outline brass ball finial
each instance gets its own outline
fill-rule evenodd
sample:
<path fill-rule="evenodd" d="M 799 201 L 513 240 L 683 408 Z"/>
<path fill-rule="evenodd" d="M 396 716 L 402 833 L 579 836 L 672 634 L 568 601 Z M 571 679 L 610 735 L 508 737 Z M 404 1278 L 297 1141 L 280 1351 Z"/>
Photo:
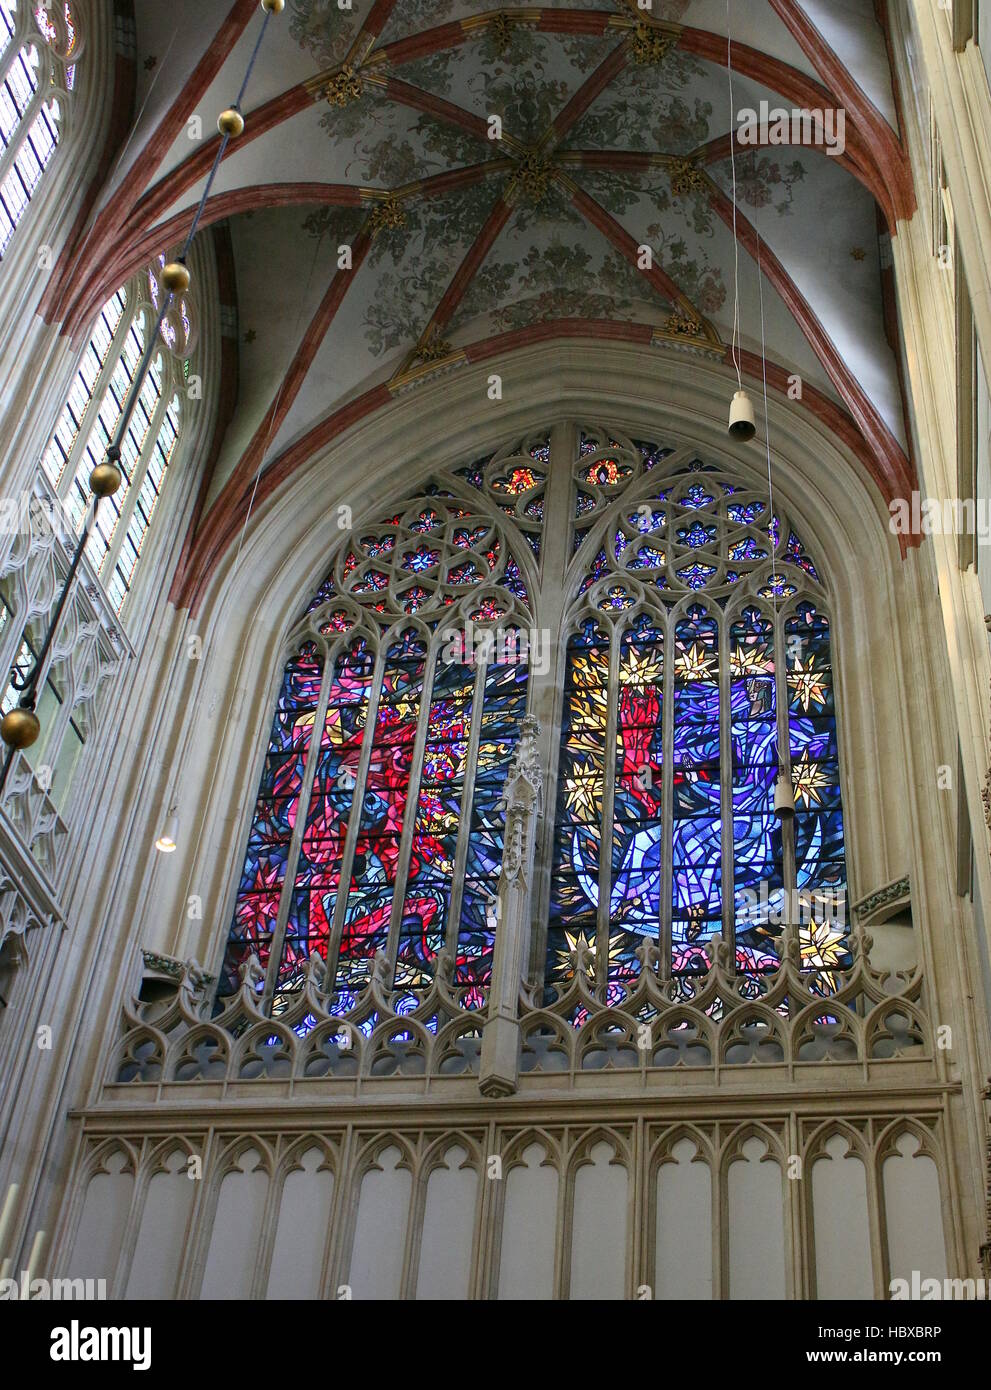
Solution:
<path fill-rule="evenodd" d="M 243 133 L 245 126 L 244 118 L 240 111 L 232 107 L 223 111 L 218 118 L 218 128 L 221 134 L 233 138 L 237 138 Z"/>
<path fill-rule="evenodd" d="M 268 13 L 279 14 L 284 10 L 285 0 L 261 0 L 261 8 Z"/>
<path fill-rule="evenodd" d="M 182 262 L 176 261 L 165 265 L 160 274 L 160 280 L 165 290 L 171 293 L 182 293 L 189 289 L 190 281 L 190 275 L 186 266 Z"/>
<path fill-rule="evenodd" d="M 0 737 L 9 748 L 22 749 L 30 747 L 38 738 L 40 731 L 40 722 L 33 710 L 16 708 L 9 711 L 0 722 Z"/>
<path fill-rule="evenodd" d="M 94 466 L 89 479 L 91 491 L 97 496 L 103 498 L 113 495 L 121 485 L 121 472 L 113 463 L 104 462 Z"/>

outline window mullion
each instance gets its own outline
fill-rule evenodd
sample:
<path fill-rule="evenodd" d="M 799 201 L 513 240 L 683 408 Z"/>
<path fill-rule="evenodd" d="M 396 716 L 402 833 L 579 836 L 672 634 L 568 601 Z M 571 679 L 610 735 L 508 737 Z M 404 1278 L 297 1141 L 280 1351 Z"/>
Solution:
<path fill-rule="evenodd" d="M 272 936 L 262 1004 L 263 1013 L 267 1011 L 271 1005 L 278 979 L 289 914 L 293 896 L 301 846 L 308 815 L 311 792 L 320 755 L 323 731 L 335 663 L 330 652 L 325 654 L 321 687 L 306 755 L 295 824 L 289 846 L 275 929 Z"/>
<path fill-rule="evenodd" d="M 544 816 L 538 832 L 533 891 L 531 897 L 531 957 L 522 967 L 540 982 L 545 972 L 550 895 L 555 841 L 558 772 L 561 742 L 561 723 L 564 716 L 564 685 L 571 627 L 566 620 L 569 606 L 564 584 L 570 558 L 573 471 L 578 452 L 578 429 L 573 423 L 555 425 L 551 430 L 545 501 L 546 516 L 568 518 L 566 526 L 545 526 L 540 593 L 531 598 L 543 632 L 554 639 L 548 673 L 543 676 L 531 667 L 528 684 L 528 710 L 540 723 L 538 746 L 541 767 L 544 771 Z"/>
<path fill-rule="evenodd" d="M 472 715 L 457 842 L 452 877 L 452 886 L 447 934 L 447 947 L 456 955 L 460 926 L 461 909 L 464 890 L 464 879 L 470 834 L 470 824 L 474 798 L 473 792 L 488 666 L 485 660 L 479 662 L 473 694 Z"/>
<path fill-rule="evenodd" d="M 0 185 L 5 181 L 25 141 L 27 134 L 46 98 L 46 94 L 39 84 L 12 134 L 10 142 L 0 154 Z"/>
<path fill-rule="evenodd" d="M 599 896 L 597 919 L 596 962 L 595 991 L 603 990 L 601 997 L 605 999 L 607 992 L 611 915 L 612 845 L 615 799 L 615 776 L 618 753 L 617 742 L 619 690 L 619 669 L 624 627 L 614 623 L 610 629 L 610 655 L 606 737 L 603 764 L 603 809 L 600 841 Z"/>
<path fill-rule="evenodd" d="M 416 734 L 412 753 L 405 809 L 386 949 L 391 971 L 395 970 L 398 953 L 402 913 L 409 876 L 409 866 L 429 724 L 435 674 L 438 656 L 438 638 L 436 634 L 426 658 Z"/>
<path fill-rule="evenodd" d="M 731 716 L 729 642 L 729 627 L 724 611 L 717 616 L 719 661 L 718 668 L 719 702 L 721 854 L 720 879 L 722 910 L 722 937 L 733 950 L 735 943 L 735 871 L 733 817 L 732 721 Z"/>
<path fill-rule="evenodd" d="M 113 572 L 129 530 L 137 500 L 162 428 L 172 393 L 164 388 L 168 384 L 164 379 L 167 373 L 163 365 L 163 378 L 161 394 L 147 432 L 128 486 L 125 493 L 120 511 L 106 555 L 99 571 L 109 579 Z"/>
<path fill-rule="evenodd" d="M 778 770 L 786 774 L 790 786 L 792 777 L 787 672 L 787 652 L 784 621 L 779 608 L 775 604 L 774 615 L 774 651 L 777 695 L 776 702 L 776 724 L 778 740 Z M 782 819 L 782 865 L 784 898 L 781 923 L 791 923 L 790 905 L 793 901 L 796 879 L 794 822 L 791 816 Z"/>
<path fill-rule="evenodd" d="M 15 19 L 15 32 L 11 37 L 9 45 L 4 54 L 0 56 L 0 87 L 6 82 L 11 69 L 20 58 L 26 45 L 28 47 L 29 31 L 26 26 L 22 27 Z M 44 60 L 40 57 L 39 64 L 39 72 L 44 64 Z M 17 143 L 12 137 L 11 143 Z M 42 85 L 39 80 L 38 89 Z"/>
<path fill-rule="evenodd" d="M 58 485 L 57 493 L 64 502 L 71 491 L 79 465 L 80 459 L 88 443 L 94 427 L 94 410 L 98 412 L 111 378 L 124 349 L 127 337 L 135 318 L 137 310 L 133 303 L 133 291 L 129 296 L 129 301 L 108 349 L 107 354 L 91 391 Z M 80 364 L 77 360 L 74 376 L 78 374 Z"/>
<path fill-rule="evenodd" d="M 347 832 L 341 858 L 337 893 L 330 939 L 328 943 L 325 989 L 332 992 L 335 984 L 343 924 L 349 896 L 350 879 L 356 842 L 361 820 L 365 784 L 377 727 L 377 717 L 384 679 L 387 646 L 383 639 L 376 660 L 369 692 L 366 725 L 355 781 Z"/>
<path fill-rule="evenodd" d="M 659 966 L 661 978 L 671 978 L 673 952 L 672 931 L 673 859 L 674 819 L 673 811 L 674 747 L 674 709 L 675 627 L 669 610 L 665 615 L 663 625 L 665 658 L 663 676 L 662 731 L 662 795 L 663 843 L 659 931 Z"/>

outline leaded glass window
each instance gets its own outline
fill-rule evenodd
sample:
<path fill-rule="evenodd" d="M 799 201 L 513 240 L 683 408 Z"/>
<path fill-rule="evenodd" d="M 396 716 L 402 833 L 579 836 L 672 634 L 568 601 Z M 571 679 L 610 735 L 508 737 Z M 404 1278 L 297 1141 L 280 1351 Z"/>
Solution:
<path fill-rule="evenodd" d="M 118 427 L 161 302 L 158 274 L 165 258 L 160 256 L 153 266 L 114 293 L 101 310 L 76 369 L 62 411 L 42 460 L 44 471 L 63 502 L 69 526 L 79 532 L 87 515 L 90 472 L 101 460 Z M 155 353 L 124 436 L 120 464 L 123 480 L 117 492 L 103 503 L 86 550 L 87 558 L 99 575 L 116 610 L 120 612 L 129 591 L 160 492 L 180 435 L 186 370 L 193 347 L 189 301 L 182 296 L 163 321 L 161 351 Z"/>
<path fill-rule="evenodd" d="M 0 0 L 0 255 L 2 259 L 62 137 L 66 102 L 74 84 L 78 39 L 73 11 L 69 3 L 40 5 L 20 0 Z"/>
<path fill-rule="evenodd" d="M 766 484 L 671 444 L 632 441 L 613 429 L 561 427 L 554 435 L 530 439 L 432 480 L 346 540 L 291 637 L 236 898 L 220 993 L 230 994 L 252 952 L 266 972 L 262 991 L 277 1013 L 312 971 L 344 1011 L 370 977 L 379 951 L 397 988 L 413 991 L 427 983 L 444 948 L 467 1007 L 481 1000 L 490 977 L 494 926 L 492 904 L 503 850 L 499 797 L 524 712 L 543 710 L 549 797 L 538 850 L 533 929 L 545 990 L 565 987 L 582 944 L 594 954 L 596 982 L 617 999 L 643 966 L 645 940 L 658 947 L 661 972 L 677 981 L 707 968 L 713 934 L 733 942 L 737 970 L 759 990 L 758 976 L 774 967 L 782 921 L 798 926 L 804 962 L 825 994 L 846 960 L 844 847 L 828 595 L 816 560 L 776 494 L 773 509 Z M 796 815 L 782 823 L 774 813 L 774 788 L 780 769 L 794 787 Z"/>

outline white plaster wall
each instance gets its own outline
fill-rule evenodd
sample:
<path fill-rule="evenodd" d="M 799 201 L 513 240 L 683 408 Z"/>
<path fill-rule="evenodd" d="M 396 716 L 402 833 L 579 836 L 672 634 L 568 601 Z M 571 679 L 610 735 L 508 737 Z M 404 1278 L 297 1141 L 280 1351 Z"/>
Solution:
<path fill-rule="evenodd" d="M 932 1158 L 924 1152 L 918 1136 L 906 1131 L 896 1139 L 894 1152 L 885 1161 L 883 1167 L 883 1185 L 886 1217 L 890 1278 L 912 1279 L 913 1271 L 918 1271 L 920 1279 L 945 1279 L 947 1266 L 938 1172 Z"/>
<path fill-rule="evenodd" d="M 204 1299 L 246 1299 L 251 1296 L 256 1267 L 256 1258 L 269 1179 L 257 1150 L 248 1149 L 237 1159 L 237 1166 L 225 1174 L 220 1187 L 200 1296 Z"/>
<path fill-rule="evenodd" d="M 433 1169 L 428 1179 L 415 1296 L 420 1299 L 463 1299 L 468 1296 L 472 1257 L 473 1235 L 478 1177 L 466 1151 L 456 1145 L 447 1150 L 442 1165 Z"/>
<path fill-rule="evenodd" d="M 134 1174 L 127 1170 L 128 1159 L 119 1151 L 106 1157 L 106 1172 L 96 1172 L 88 1181 L 78 1228 L 65 1277 L 101 1279 L 107 1280 L 107 1291 L 111 1292 L 134 1189 Z"/>

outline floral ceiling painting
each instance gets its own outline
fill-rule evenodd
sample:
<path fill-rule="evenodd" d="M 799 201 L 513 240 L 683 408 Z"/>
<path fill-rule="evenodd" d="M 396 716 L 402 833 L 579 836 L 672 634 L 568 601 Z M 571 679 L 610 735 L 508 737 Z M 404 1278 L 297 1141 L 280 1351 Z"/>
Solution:
<path fill-rule="evenodd" d="M 851 19 L 830 49 L 802 0 L 731 4 L 733 35 L 727 38 L 725 0 L 655 0 L 648 12 L 632 0 L 568 0 L 533 8 L 510 2 L 494 8 L 452 0 L 288 0 L 248 93 L 245 134 L 227 148 L 201 223 L 228 229 L 239 319 L 237 410 L 219 452 L 208 501 L 325 437 L 337 412 L 499 350 L 511 353 L 548 334 L 624 339 L 729 364 L 737 299 L 744 370 L 754 378 L 763 334 L 774 384 L 798 375 L 832 419 L 848 419 L 892 479 L 908 467 L 898 368 L 885 315 L 885 240 L 908 210 L 897 110 L 877 68 L 885 37 L 878 12 Z M 127 220 L 137 254 L 175 244 L 187 228 L 217 145 L 212 137 L 195 147 L 179 128 Z M 739 142 L 740 111 L 768 108 L 845 108 L 846 146 L 829 153 L 821 140 Z M 206 131 L 223 105 L 249 37 L 246 18 L 230 56 L 206 83 L 187 78 Z M 153 29 L 138 5 L 138 48 Z M 261 227 L 274 255 L 258 257 Z M 231 17 L 216 0 L 218 28 Z"/>

